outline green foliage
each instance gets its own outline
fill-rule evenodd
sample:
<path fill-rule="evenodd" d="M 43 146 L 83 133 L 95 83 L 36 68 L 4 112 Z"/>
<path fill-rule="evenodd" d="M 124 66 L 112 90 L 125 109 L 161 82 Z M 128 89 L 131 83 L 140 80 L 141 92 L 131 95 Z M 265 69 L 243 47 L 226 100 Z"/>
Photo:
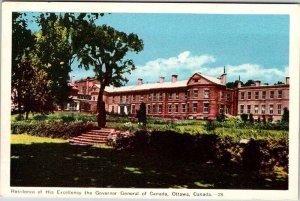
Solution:
<path fill-rule="evenodd" d="M 142 102 L 140 105 L 140 109 L 137 111 L 137 115 L 138 121 L 143 127 L 146 127 L 147 122 L 146 107 L 145 103 Z"/>
<path fill-rule="evenodd" d="M 224 114 L 220 114 L 216 116 L 216 120 L 219 122 L 223 122 L 225 120 L 226 116 Z"/>
<path fill-rule="evenodd" d="M 11 129 L 12 133 L 17 134 L 21 134 L 25 133 L 37 136 L 39 136 L 57 138 L 62 138 L 66 139 L 72 137 L 77 136 L 84 132 L 89 130 L 95 128 L 94 124 L 81 123 L 73 122 L 66 122 L 68 123 L 51 121 L 50 122 L 32 121 L 18 121 L 16 122 L 12 122 L 11 127 Z"/>
<path fill-rule="evenodd" d="M 254 84 L 255 84 L 254 80 L 249 80 L 244 84 L 241 85 L 244 86 L 250 86 Z"/>
<path fill-rule="evenodd" d="M 128 59 L 125 57 L 128 52 L 133 52 L 137 53 L 143 50 L 143 41 L 139 39 L 137 35 L 132 33 L 128 34 L 118 31 L 111 27 L 106 25 L 101 26 L 95 26 L 89 27 L 87 34 L 81 42 L 82 42 L 81 52 L 80 50 L 77 54 L 80 63 L 79 67 L 82 67 L 86 69 L 93 68 L 95 73 L 95 77 L 100 81 L 100 87 L 97 106 L 98 112 L 98 119 L 97 117 L 99 127 L 104 127 L 106 123 L 106 116 L 104 103 L 99 100 L 103 100 L 103 94 L 105 87 L 111 84 L 117 87 L 122 86 L 123 84 L 128 82 L 126 75 L 135 69 L 135 65 L 132 59 Z"/>
<path fill-rule="evenodd" d="M 283 113 L 281 121 L 285 123 L 288 123 L 289 121 L 289 112 L 288 108 L 285 107 L 283 111 Z"/>
<path fill-rule="evenodd" d="M 246 123 L 248 119 L 248 114 L 241 114 L 240 116 L 243 122 Z"/>
<path fill-rule="evenodd" d="M 272 169 L 278 166 L 283 167 L 287 172 L 288 162 L 288 140 L 277 140 L 271 139 L 257 140 L 251 139 L 246 143 L 241 143 L 233 138 L 231 137 L 221 137 L 217 135 L 197 135 L 183 134 L 172 131 L 155 131 L 151 132 L 145 131 L 139 131 L 130 136 L 119 136 L 115 144 L 115 148 L 128 150 L 137 153 L 149 153 L 172 159 L 183 161 L 210 161 L 216 164 L 231 165 L 242 167 L 247 170 L 253 170 Z"/>
<path fill-rule="evenodd" d="M 217 123 L 216 122 L 212 120 L 208 120 L 205 126 L 205 129 L 208 131 L 212 131 L 216 129 L 217 125 Z"/>
<path fill-rule="evenodd" d="M 238 84 L 239 81 L 237 80 L 234 82 L 227 82 L 226 84 L 226 88 L 233 89 L 237 88 Z M 242 87 L 243 86 L 243 82 L 241 82 Z"/>
<path fill-rule="evenodd" d="M 254 121 L 253 114 L 249 114 L 249 120 L 250 124 L 254 124 Z"/>

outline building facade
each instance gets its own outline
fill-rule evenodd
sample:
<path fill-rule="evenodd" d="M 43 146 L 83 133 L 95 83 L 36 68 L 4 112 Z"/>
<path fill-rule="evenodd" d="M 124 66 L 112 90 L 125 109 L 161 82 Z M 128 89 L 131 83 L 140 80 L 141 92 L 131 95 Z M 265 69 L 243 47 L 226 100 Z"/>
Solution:
<path fill-rule="evenodd" d="M 215 78 L 198 73 L 196 73 L 187 80 L 177 80 L 178 75 L 172 75 L 171 82 L 165 82 L 165 77 L 160 77 L 157 83 L 144 84 L 142 79 L 138 79 L 137 85 L 133 86 L 115 87 L 111 86 L 105 87 L 104 100 L 107 112 L 111 113 L 135 116 L 142 102 L 146 104 L 147 115 L 153 117 L 188 119 L 215 119 L 217 115 L 222 114 L 229 116 L 238 116 L 242 114 L 253 114 L 254 119 L 263 118 L 273 118 L 274 121 L 280 120 L 284 107 L 289 108 L 289 78 L 286 78 L 286 83 L 278 85 L 261 85 L 260 81 L 256 81 L 254 86 L 242 87 L 239 81 L 237 89 L 230 89 L 226 88 L 226 76 L 225 71 L 219 78 Z M 63 109 L 65 110 L 96 113 L 97 99 L 100 85 L 98 81 L 93 78 L 88 78 L 84 80 L 76 81 L 73 78 L 70 84 L 72 87 L 72 101 Z"/>

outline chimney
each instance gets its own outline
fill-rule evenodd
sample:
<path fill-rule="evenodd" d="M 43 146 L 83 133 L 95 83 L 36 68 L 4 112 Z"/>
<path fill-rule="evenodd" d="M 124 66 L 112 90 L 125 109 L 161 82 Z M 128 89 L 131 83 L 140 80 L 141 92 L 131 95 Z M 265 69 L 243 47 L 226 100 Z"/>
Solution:
<path fill-rule="evenodd" d="M 255 83 L 256 88 L 257 87 L 260 86 L 261 82 L 260 80 L 256 80 Z"/>
<path fill-rule="evenodd" d="M 164 79 L 166 78 L 161 76 L 160 78 L 160 82 L 161 84 L 164 83 Z"/>
<path fill-rule="evenodd" d="M 286 85 L 287 85 L 291 84 L 289 83 L 290 81 L 290 77 L 286 77 Z"/>
<path fill-rule="evenodd" d="M 178 75 L 174 74 L 172 76 L 172 81 L 173 83 L 177 81 L 177 79 Z"/>
<path fill-rule="evenodd" d="M 138 79 L 138 85 L 142 85 L 143 79 L 139 78 Z"/>
<path fill-rule="evenodd" d="M 222 75 L 220 77 L 220 81 L 222 85 L 225 85 L 226 83 L 226 75 L 227 75 L 225 70 L 225 66 L 224 65 L 224 70 Z"/>
<path fill-rule="evenodd" d="M 241 88 L 241 81 L 239 79 L 237 87 L 240 88 Z"/>
<path fill-rule="evenodd" d="M 75 76 L 72 76 L 71 81 L 72 84 L 75 84 Z"/>
<path fill-rule="evenodd" d="M 226 74 L 222 74 L 220 77 L 220 81 L 222 85 L 225 85 L 226 83 Z"/>

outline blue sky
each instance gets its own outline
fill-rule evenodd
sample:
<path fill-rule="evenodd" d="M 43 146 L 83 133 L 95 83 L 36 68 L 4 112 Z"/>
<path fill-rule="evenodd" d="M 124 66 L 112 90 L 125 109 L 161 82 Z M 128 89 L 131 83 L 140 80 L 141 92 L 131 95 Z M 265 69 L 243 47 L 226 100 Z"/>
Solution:
<path fill-rule="evenodd" d="M 283 81 L 288 74 L 289 58 L 289 15 L 226 15 L 204 14 L 128 14 L 112 13 L 101 18 L 97 23 L 110 25 L 116 29 L 128 33 L 136 33 L 144 42 L 144 50 L 138 54 L 129 54 L 128 57 L 132 58 L 136 64 L 137 68 L 129 77 L 128 85 L 132 85 L 137 83 L 137 78 L 142 78 L 145 82 L 157 82 L 160 76 L 165 76 L 168 82 L 172 74 L 178 74 L 178 80 L 188 79 L 195 72 L 217 77 L 223 72 L 223 66 L 226 66 L 227 76 L 227 81 L 235 81 L 240 74 L 242 82 L 251 79 L 257 79 L 272 84 L 278 81 Z M 87 71 L 83 69 L 79 69 L 77 63 L 73 63 L 72 70 L 70 76 L 74 76 L 78 79 L 94 75 L 92 70 Z"/>

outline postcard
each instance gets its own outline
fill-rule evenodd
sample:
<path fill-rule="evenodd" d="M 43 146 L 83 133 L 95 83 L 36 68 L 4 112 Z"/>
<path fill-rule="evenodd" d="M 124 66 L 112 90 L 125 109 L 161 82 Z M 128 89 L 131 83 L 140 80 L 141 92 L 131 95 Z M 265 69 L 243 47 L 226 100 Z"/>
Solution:
<path fill-rule="evenodd" d="M 157 199 L 189 199 L 194 200 L 225 199 L 298 200 L 299 118 L 300 8 L 298 4 L 218 4 L 196 3 L 173 3 L 43 2 L 3 2 L 2 7 L 1 69 L 1 162 L 0 195 L 14 197 Z"/>

